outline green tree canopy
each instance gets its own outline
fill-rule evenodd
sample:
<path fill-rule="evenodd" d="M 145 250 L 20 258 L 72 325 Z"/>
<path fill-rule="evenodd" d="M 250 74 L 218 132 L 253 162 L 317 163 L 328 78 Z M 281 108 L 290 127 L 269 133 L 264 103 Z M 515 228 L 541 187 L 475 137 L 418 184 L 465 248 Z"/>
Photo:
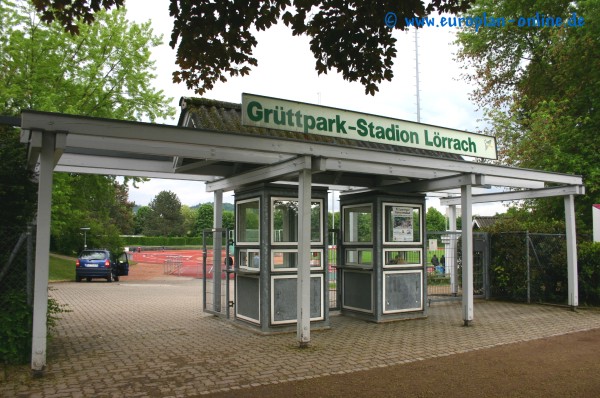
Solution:
<path fill-rule="evenodd" d="M 149 23 L 140 25 L 127 22 L 124 10 L 94 13 L 97 24 L 78 24 L 79 36 L 74 36 L 65 32 L 61 24 L 43 24 L 29 1 L 17 0 L 0 3 L 0 82 L 3 88 L 0 92 L 0 114 L 18 116 L 22 109 L 29 109 L 132 120 L 147 118 L 166 117 L 174 113 L 163 93 L 152 88 L 148 83 L 153 77 L 154 64 L 150 59 L 150 49 L 160 43 L 160 38 L 153 35 Z M 97 176 L 56 173 L 53 191 L 52 245 L 54 250 L 72 253 L 81 249 L 83 242 L 80 227 L 90 227 L 90 245 L 108 247 L 118 246 L 118 235 L 132 231 L 131 205 L 127 200 L 127 187 L 113 176 Z M 3 208 L 9 208 L 8 202 L 26 207 L 24 190 L 22 195 L 12 195 L 3 202 Z M 17 145 L 19 136 L 12 136 Z M 20 171 L 14 170 L 14 176 L 19 175 Z"/>
<path fill-rule="evenodd" d="M 391 81 L 393 77 L 393 61 L 396 56 L 396 40 L 392 35 L 393 29 L 388 28 L 384 22 L 388 12 L 394 12 L 397 16 L 396 29 L 404 30 L 407 26 L 404 18 L 423 17 L 436 11 L 455 13 L 466 10 L 474 0 L 431 0 L 426 3 L 422 0 L 311 0 L 251 0 L 247 1 L 171 0 L 169 14 L 175 18 L 170 45 L 178 50 L 176 62 L 180 69 L 172 74 L 174 82 L 185 82 L 187 87 L 201 94 L 213 88 L 216 82 L 225 82 L 228 76 L 247 75 L 258 62 L 252 55 L 257 43 L 255 32 L 267 29 L 281 21 L 291 28 L 293 35 L 306 35 L 311 38 L 310 47 L 316 60 L 315 68 L 319 75 L 335 69 L 348 81 L 360 81 L 367 93 L 374 94 L 383 80 Z M 95 12 L 103 7 L 108 8 L 123 5 L 124 0 L 105 0 L 101 1 L 83 0 L 34 0 L 45 20 L 58 19 L 65 29 L 75 33 L 71 23 L 74 18 L 81 18 L 88 22 L 92 21 Z"/>
<path fill-rule="evenodd" d="M 151 236 L 183 236 L 184 232 L 183 224 L 184 220 L 181 211 L 181 203 L 176 194 L 170 191 L 161 191 L 149 204 L 150 211 L 147 217 L 146 228 L 143 234 Z"/>
<path fill-rule="evenodd" d="M 443 214 L 433 207 L 428 207 L 426 215 L 426 227 L 427 231 L 446 231 L 446 219 Z"/>
<path fill-rule="evenodd" d="M 195 227 L 195 236 L 201 236 L 204 229 L 208 229 L 213 228 L 214 212 L 212 203 L 204 203 L 197 209 Z"/>
<path fill-rule="evenodd" d="M 508 19 L 539 14 L 560 18 L 567 22 L 560 27 L 522 27 L 512 26 L 475 30 L 465 29 L 458 35 L 459 53 L 457 58 L 473 71 L 466 79 L 475 84 L 474 100 L 483 107 L 489 127 L 486 133 L 497 136 L 500 162 L 509 165 L 583 175 L 587 195 L 577 198 L 577 218 L 583 228 L 589 230 L 591 226 L 591 205 L 600 201 L 600 140 L 597 135 L 600 130 L 600 26 L 600 3 L 596 0 L 551 0 L 545 1 L 479 0 L 470 12 L 479 15 L 485 12 L 489 15 L 502 16 Z M 526 203 L 533 217 L 563 219 L 564 207 L 561 199 L 549 199 Z M 575 14 L 585 22 L 582 26 L 570 27 L 568 21 Z"/>

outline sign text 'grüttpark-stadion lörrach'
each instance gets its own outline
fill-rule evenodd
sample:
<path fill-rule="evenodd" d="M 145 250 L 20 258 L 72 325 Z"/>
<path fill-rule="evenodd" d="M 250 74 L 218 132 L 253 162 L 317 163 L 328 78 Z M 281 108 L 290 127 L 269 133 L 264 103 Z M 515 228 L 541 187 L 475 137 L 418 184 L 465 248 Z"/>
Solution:
<path fill-rule="evenodd" d="M 494 137 L 401 120 L 297 102 L 242 93 L 242 125 L 313 134 L 323 135 L 370 142 L 431 150 L 481 158 L 497 159 L 496 142 Z"/>

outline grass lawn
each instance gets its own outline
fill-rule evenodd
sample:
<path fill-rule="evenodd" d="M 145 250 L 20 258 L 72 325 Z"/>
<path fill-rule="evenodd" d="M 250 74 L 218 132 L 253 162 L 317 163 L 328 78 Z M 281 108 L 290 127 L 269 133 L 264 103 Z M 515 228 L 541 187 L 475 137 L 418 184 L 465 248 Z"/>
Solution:
<path fill-rule="evenodd" d="M 50 254 L 49 275 L 49 281 L 55 282 L 58 281 L 71 281 L 75 280 L 75 264 L 76 258 L 67 259 Z"/>

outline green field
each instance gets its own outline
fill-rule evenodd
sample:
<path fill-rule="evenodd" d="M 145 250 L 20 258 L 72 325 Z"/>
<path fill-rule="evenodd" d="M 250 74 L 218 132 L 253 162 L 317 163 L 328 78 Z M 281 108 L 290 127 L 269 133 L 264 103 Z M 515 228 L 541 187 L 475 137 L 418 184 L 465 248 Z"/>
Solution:
<path fill-rule="evenodd" d="M 49 275 L 49 281 L 53 282 L 60 281 L 71 281 L 75 280 L 75 266 L 76 258 L 67 259 L 50 254 Z"/>

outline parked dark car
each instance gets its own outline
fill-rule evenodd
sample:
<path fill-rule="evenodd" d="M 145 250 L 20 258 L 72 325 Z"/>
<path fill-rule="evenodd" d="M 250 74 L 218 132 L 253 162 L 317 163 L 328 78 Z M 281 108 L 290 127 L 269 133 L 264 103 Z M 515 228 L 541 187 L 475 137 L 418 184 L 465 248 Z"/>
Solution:
<path fill-rule="evenodd" d="M 79 282 L 84 278 L 89 282 L 94 278 L 101 278 L 105 279 L 109 282 L 118 281 L 120 276 L 128 276 L 129 266 L 127 254 L 123 253 L 117 256 L 112 254 L 109 250 L 101 249 L 86 249 L 80 253 L 76 262 L 76 281 Z"/>

